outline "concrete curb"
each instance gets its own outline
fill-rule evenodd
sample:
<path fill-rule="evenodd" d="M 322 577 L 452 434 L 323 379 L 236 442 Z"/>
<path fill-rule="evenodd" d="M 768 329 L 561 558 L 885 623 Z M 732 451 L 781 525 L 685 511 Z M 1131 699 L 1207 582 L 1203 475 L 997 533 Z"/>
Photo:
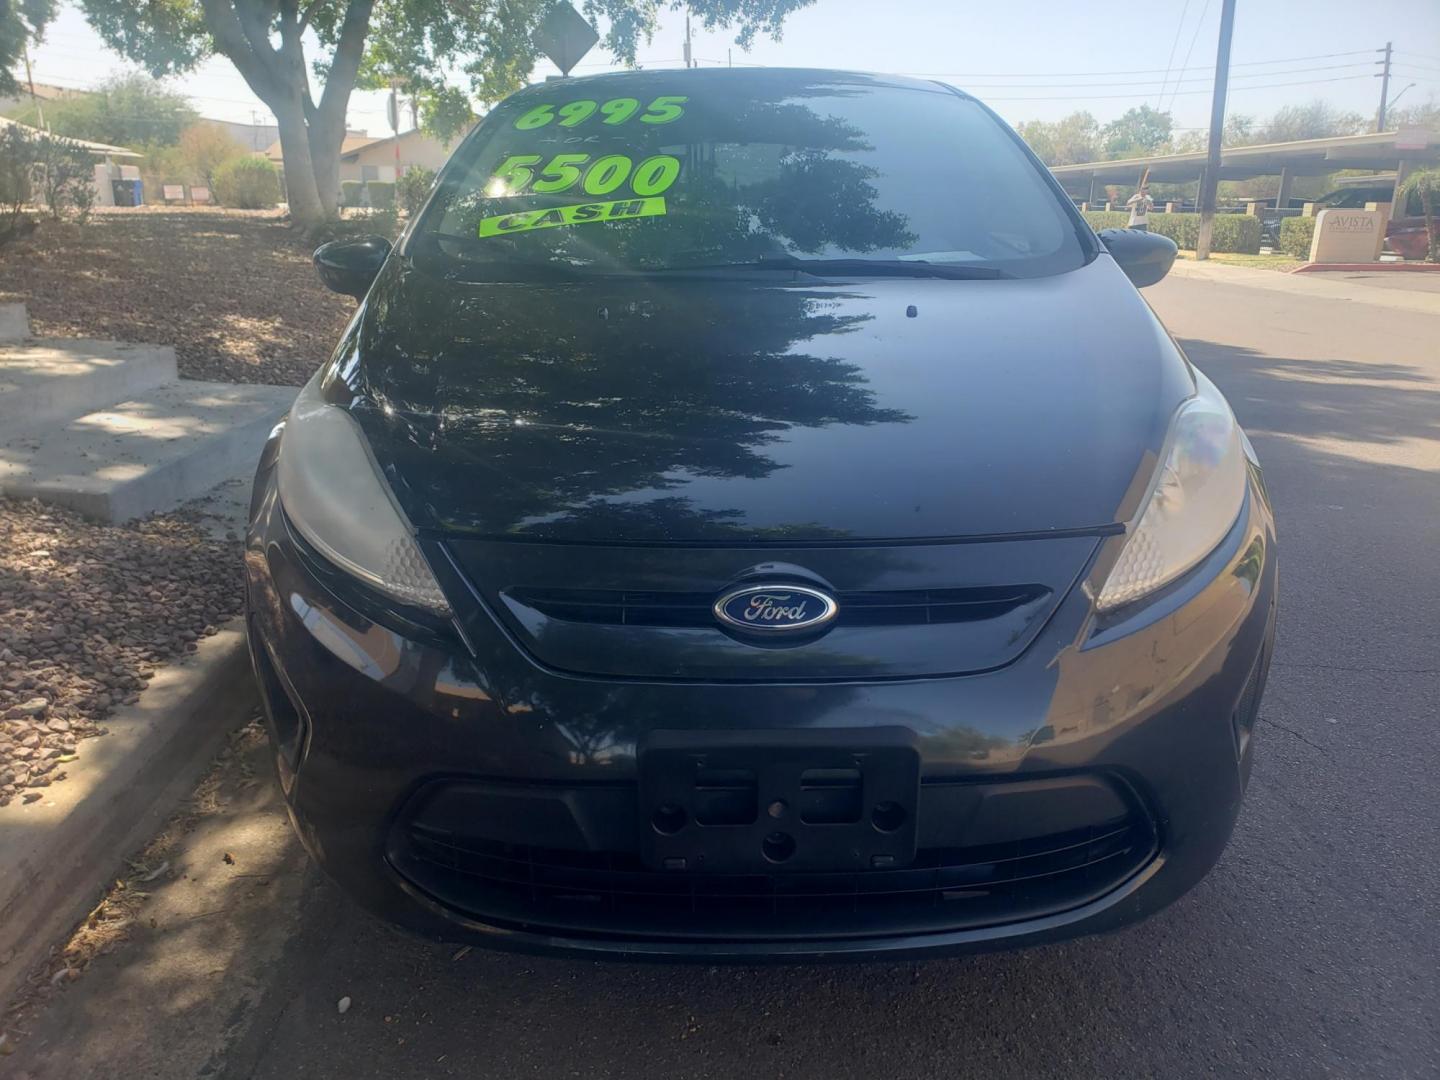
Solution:
<path fill-rule="evenodd" d="M 1177 260 L 1171 270 L 1171 276 L 1206 280 L 1216 284 L 1308 297 L 1324 301 L 1361 303 L 1370 306 L 1428 314 L 1440 314 L 1440 293 L 1376 287 L 1321 274 L 1299 274 L 1216 263 Z"/>
<path fill-rule="evenodd" d="M 144 844 L 193 788 L 226 736 L 249 716 L 256 702 L 242 619 L 235 619 L 198 645 L 196 652 L 158 671 L 135 705 L 119 709 L 106 723 L 110 734 L 80 743 L 80 759 L 67 779 L 42 790 L 45 798 L 25 806 L 17 801 L 0 810 L 0 1005 L 13 997 L 34 965 L 97 903 L 104 888 L 122 872 L 124 859 Z"/>

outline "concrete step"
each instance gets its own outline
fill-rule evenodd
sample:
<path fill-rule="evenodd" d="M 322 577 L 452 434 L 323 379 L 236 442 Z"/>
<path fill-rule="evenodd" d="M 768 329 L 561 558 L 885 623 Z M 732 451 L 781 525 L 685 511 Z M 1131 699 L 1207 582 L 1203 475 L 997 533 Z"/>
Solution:
<path fill-rule="evenodd" d="M 23 303 L 0 303 L 0 342 L 22 341 L 30 337 L 27 309 Z"/>
<path fill-rule="evenodd" d="M 182 381 L 50 428 L 0 437 L 0 492 L 70 507 L 100 521 L 119 522 L 171 509 L 253 469 L 268 432 L 293 401 L 297 388 Z"/>
<path fill-rule="evenodd" d="M 33 339 L 20 343 L 0 344 L 0 436 L 69 420 L 177 380 L 175 349 L 167 346 L 141 345 L 84 339 Z"/>

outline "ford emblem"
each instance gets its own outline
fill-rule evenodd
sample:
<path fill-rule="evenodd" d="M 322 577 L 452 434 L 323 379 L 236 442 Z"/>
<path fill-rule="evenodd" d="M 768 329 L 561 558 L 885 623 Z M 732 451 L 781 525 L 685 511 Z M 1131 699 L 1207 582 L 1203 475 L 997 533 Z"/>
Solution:
<path fill-rule="evenodd" d="M 713 609 L 715 616 L 726 625 L 749 632 L 768 633 L 783 633 L 816 629 L 832 621 L 838 612 L 838 605 L 833 597 L 814 588 L 789 584 L 758 584 L 736 588 L 722 595 L 715 603 Z"/>

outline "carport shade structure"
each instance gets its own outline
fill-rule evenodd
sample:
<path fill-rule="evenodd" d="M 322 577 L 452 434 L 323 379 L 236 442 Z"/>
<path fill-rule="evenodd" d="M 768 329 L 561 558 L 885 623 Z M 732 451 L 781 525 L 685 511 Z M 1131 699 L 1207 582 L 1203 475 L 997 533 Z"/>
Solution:
<path fill-rule="evenodd" d="M 104 143 L 67 136 L 58 135 L 0 116 L 0 127 L 9 126 L 22 128 L 33 137 L 49 137 L 59 142 L 85 151 L 93 156 L 108 159 L 141 159 L 143 154 L 126 148 Z"/>
<path fill-rule="evenodd" d="M 1440 163 L 1440 133 L 1414 129 L 1399 131 L 1223 148 L 1221 158 L 1220 180 L 1240 180 L 1273 175 L 1279 177 L 1276 206 L 1284 206 L 1289 198 L 1290 181 L 1293 177 L 1322 175 L 1345 169 L 1395 171 L 1397 186 L 1412 169 Z M 1206 165 L 1206 152 L 1150 156 L 1052 167 L 1052 172 L 1072 196 L 1094 202 L 1096 186 L 1107 183 L 1134 186 L 1148 169 L 1150 183 L 1182 183 L 1200 180 Z"/>

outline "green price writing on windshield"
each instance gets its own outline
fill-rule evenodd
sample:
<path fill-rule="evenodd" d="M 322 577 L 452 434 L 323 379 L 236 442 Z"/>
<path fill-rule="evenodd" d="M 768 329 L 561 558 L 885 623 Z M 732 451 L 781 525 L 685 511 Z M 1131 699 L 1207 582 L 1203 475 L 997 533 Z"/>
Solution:
<path fill-rule="evenodd" d="M 577 100 L 558 106 L 548 103 L 536 106 L 519 117 L 512 126 L 520 131 L 542 128 L 556 121 L 560 127 L 572 128 L 582 124 L 598 113 L 602 123 L 613 126 L 625 123 L 637 114 L 640 122 L 648 124 L 666 124 L 678 119 L 683 115 L 682 105 L 689 100 L 687 96 L 661 96 L 652 100 L 642 113 L 640 100 L 632 98 L 615 98 L 602 103 L 588 99 Z"/>
<path fill-rule="evenodd" d="M 553 156 L 542 167 L 543 154 L 512 155 L 499 166 L 486 187 L 486 195 L 495 198 L 533 193 L 552 194 L 566 191 L 579 185 L 585 194 L 595 196 L 612 194 L 628 181 L 634 194 L 644 197 L 660 195 L 671 187 L 679 176 L 681 163 L 675 156 L 655 155 L 641 161 L 638 166 L 627 155 L 615 154 L 603 156 L 592 162 L 590 154 L 565 153 Z"/>

